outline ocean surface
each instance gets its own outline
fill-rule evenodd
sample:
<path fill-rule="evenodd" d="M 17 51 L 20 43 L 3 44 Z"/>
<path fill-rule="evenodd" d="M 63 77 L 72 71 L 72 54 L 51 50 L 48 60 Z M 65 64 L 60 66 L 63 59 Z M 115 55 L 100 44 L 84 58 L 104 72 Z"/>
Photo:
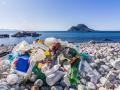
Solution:
<path fill-rule="evenodd" d="M 59 39 L 66 40 L 72 42 L 87 42 L 91 40 L 94 40 L 100 42 L 105 40 L 106 39 L 110 39 L 114 42 L 120 42 L 120 32 L 118 31 L 106 31 L 102 32 L 104 31 L 100 32 L 82 32 L 84 33 L 79 32 L 75 32 L 61 31 L 36 31 L 41 34 L 42 34 L 42 36 L 36 37 L 26 37 L 18 38 L 14 37 L 4 38 L 0 38 L 0 44 L 8 44 L 6 45 L 11 44 L 16 44 L 24 40 L 25 40 L 30 43 L 32 43 L 34 40 L 39 39 L 44 39 L 48 37 L 54 37 Z M 18 31 L 0 31 L 0 34 L 7 34 L 12 35 L 16 33 Z"/>

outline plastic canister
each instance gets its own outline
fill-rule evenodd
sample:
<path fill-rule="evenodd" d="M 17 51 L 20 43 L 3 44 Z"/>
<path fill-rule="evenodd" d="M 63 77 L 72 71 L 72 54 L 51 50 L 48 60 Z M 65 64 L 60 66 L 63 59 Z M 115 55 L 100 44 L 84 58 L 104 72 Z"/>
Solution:
<path fill-rule="evenodd" d="M 56 72 L 46 77 L 46 81 L 48 85 L 52 86 L 53 85 L 57 82 L 64 76 L 64 72 L 60 71 L 56 71 Z"/>
<path fill-rule="evenodd" d="M 55 71 L 59 70 L 60 66 L 61 65 L 54 65 L 53 67 L 45 72 L 46 77 L 47 76 L 54 73 Z"/>
<path fill-rule="evenodd" d="M 69 79 L 68 75 L 66 75 L 68 74 L 64 75 L 64 79 L 63 80 L 65 84 L 69 87 L 71 85 Z"/>

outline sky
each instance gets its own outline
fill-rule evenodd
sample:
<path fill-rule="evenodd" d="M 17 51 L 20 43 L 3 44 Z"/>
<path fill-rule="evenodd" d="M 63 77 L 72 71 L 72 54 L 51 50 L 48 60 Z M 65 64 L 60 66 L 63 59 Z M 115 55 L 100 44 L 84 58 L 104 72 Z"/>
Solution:
<path fill-rule="evenodd" d="M 72 26 L 79 24 L 85 24 L 89 27 L 93 29 L 100 30 L 120 30 L 120 0 L 0 0 L 0 29 L 9 29 L 28 30 L 53 30 L 66 30 L 70 28 Z"/>

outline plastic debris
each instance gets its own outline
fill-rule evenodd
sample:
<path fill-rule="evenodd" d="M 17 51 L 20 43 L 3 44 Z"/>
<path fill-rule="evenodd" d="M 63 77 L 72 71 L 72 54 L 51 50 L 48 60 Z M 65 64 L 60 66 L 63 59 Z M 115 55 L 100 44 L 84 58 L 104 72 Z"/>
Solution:
<path fill-rule="evenodd" d="M 26 82 L 30 81 L 32 84 L 31 90 L 39 90 L 40 86 L 42 90 L 42 86 L 50 86 L 51 88 L 51 90 L 63 90 L 63 87 L 68 87 L 69 90 L 76 90 L 77 85 L 80 83 L 80 79 L 83 77 L 83 73 L 88 73 L 86 74 L 90 79 L 91 83 L 89 85 L 88 83 L 89 88 L 91 84 L 93 85 L 97 83 L 100 76 L 99 72 L 98 72 L 90 66 L 90 63 L 94 63 L 89 53 L 85 52 L 84 53 L 79 51 L 77 48 L 78 48 L 78 46 L 74 46 L 74 44 L 54 38 L 47 38 L 44 40 L 37 40 L 30 44 L 25 41 L 22 42 L 15 46 L 11 54 L 8 56 L 9 62 L 5 61 L 4 60 L 5 64 L 3 65 L 11 65 L 10 73 L 8 74 L 7 78 L 7 82 L 12 85 L 18 83 Z M 60 83 L 63 86 L 59 86 Z M 95 90 L 95 87 L 91 87 L 94 88 Z"/>
<path fill-rule="evenodd" d="M 18 44 L 14 47 L 12 52 L 15 53 L 13 52 L 17 52 L 21 53 L 30 49 L 30 45 L 25 41 L 22 41 L 22 42 Z"/>

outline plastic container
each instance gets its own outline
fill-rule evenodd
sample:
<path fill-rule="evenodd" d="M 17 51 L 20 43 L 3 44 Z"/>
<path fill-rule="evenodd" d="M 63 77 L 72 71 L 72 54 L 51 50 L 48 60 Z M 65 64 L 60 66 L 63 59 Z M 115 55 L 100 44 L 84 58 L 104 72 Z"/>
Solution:
<path fill-rule="evenodd" d="M 52 74 L 58 70 L 59 70 L 60 66 L 61 65 L 54 65 L 51 69 L 46 71 L 45 74 L 47 76 L 51 74 Z"/>
<path fill-rule="evenodd" d="M 23 72 L 25 72 L 26 73 L 29 67 L 29 57 L 27 56 L 21 56 L 23 57 L 19 57 L 16 65 L 16 70 Z"/>
<path fill-rule="evenodd" d="M 46 81 L 48 85 L 52 86 L 53 85 L 57 82 L 64 76 L 64 72 L 60 71 L 56 71 L 56 72 L 46 77 Z"/>

